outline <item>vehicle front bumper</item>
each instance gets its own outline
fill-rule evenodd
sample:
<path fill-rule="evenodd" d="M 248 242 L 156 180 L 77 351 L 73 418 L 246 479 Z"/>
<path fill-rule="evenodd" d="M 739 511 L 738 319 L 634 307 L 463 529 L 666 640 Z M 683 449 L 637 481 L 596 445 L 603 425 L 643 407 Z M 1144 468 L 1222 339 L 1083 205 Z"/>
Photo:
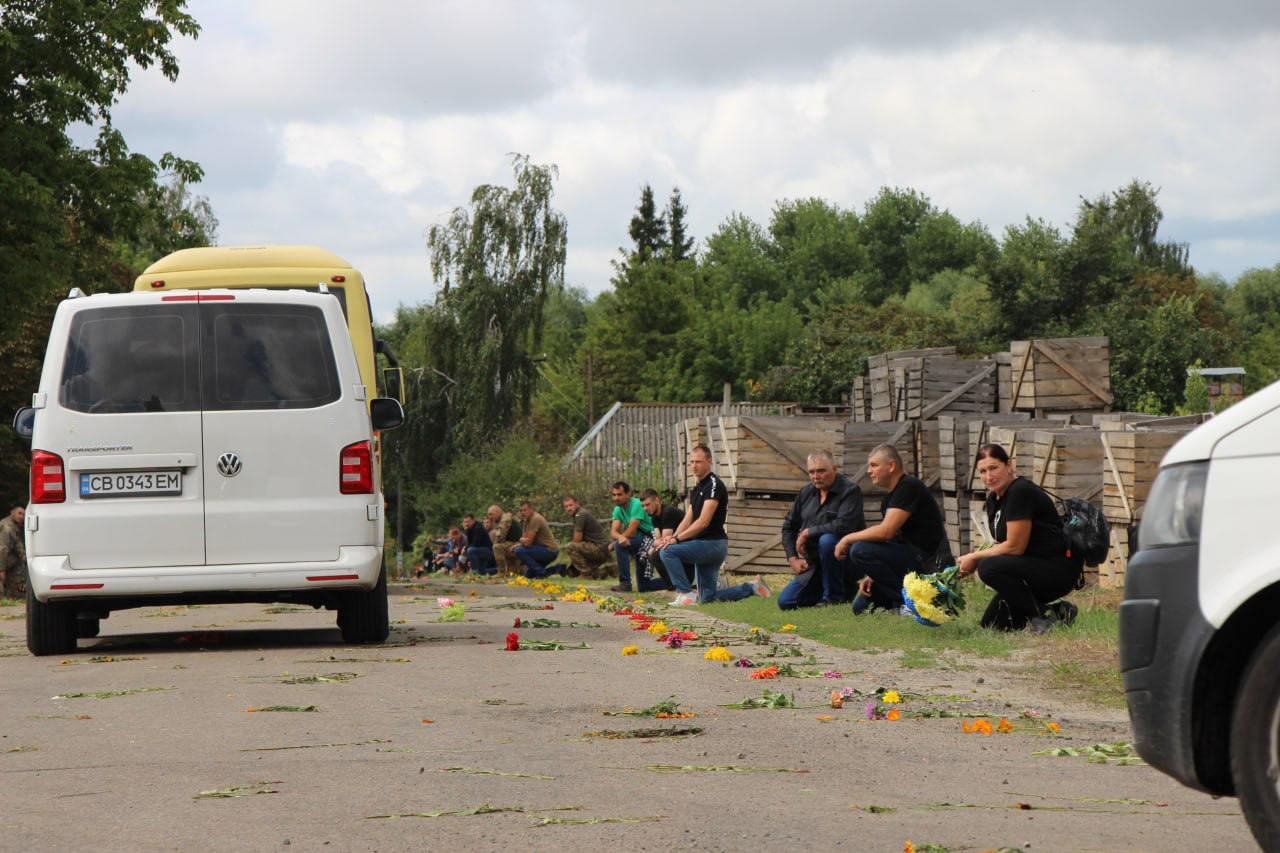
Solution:
<path fill-rule="evenodd" d="M 1198 595 L 1198 545 L 1185 545 L 1139 551 L 1127 564 L 1125 598 L 1120 607 L 1119 630 L 1121 667 L 1136 749 L 1146 762 L 1188 785 L 1207 791 L 1197 774 L 1195 760 L 1194 704 L 1196 677 L 1203 654 L 1215 630 L 1200 610 Z"/>
<path fill-rule="evenodd" d="M 30 557 L 28 561 L 29 584 L 36 598 L 43 602 L 72 599 L 152 597 L 177 594 L 223 592 L 271 592 L 287 590 L 321 591 L 328 589 L 369 590 L 377 583 L 382 564 L 382 549 L 376 546 L 340 546 L 337 561 L 180 566 L 86 570 L 73 570 L 66 555 Z"/>

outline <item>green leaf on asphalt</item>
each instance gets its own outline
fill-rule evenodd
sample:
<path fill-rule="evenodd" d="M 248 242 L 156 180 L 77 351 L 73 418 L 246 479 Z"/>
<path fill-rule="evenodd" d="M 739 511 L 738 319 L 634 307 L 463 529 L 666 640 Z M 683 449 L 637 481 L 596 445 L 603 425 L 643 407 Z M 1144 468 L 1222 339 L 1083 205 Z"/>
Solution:
<path fill-rule="evenodd" d="M 131 688 L 120 690 L 89 692 L 77 692 L 55 695 L 52 699 L 78 699 L 82 698 L 107 699 L 136 694 L 173 691 L 174 687 L 148 687 L 146 688 Z"/>
<path fill-rule="evenodd" d="M 280 781 L 259 781 L 247 785 L 202 791 L 192 797 L 193 799 L 212 798 L 230 798 L 248 796 L 260 794 L 274 794 L 279 792 L 267 786 L 280 784 Z"/>

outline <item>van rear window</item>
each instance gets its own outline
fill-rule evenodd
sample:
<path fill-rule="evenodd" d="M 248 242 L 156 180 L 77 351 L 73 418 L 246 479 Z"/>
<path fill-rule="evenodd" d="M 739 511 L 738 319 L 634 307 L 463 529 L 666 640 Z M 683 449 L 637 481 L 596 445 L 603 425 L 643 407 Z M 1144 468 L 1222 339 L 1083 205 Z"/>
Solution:
<path fill-rule="evenodd" d="M 340 396 L 336 365 L 323 313 L 320 309 L 308 306 L 247 304 L 206 305 L 201 305 L 206 337 L 205 357 L 205 410 L 284 409 L 315 407 L 336 401 Z"/>
<path fill-rule="evenodd" d="M 72 322 L 59 390 L 60 405 L 76 411 L 98 413 L 190 411 L 200 409 L 197 364 L 198 331 L 194 306 L 137 307 L 133 308 L 106 308 L 77 312 Z"/>

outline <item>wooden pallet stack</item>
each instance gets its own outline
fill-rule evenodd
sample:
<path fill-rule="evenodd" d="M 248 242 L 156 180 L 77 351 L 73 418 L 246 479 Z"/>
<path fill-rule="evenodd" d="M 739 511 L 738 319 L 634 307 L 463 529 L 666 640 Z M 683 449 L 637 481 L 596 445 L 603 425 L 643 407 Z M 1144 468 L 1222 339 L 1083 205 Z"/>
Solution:
<path fill-rule="evenodd" d="M 1156 427 L 1100 432 L 1100 440 L 1104 453 L 1104 488 L 1103 511 L 1110 526 L 1111 548 L 1107 561 L 1099 567 L 1099 585 L 1105 587 L 1122 587 L 1130 551 L 1131 533 L 1140 520 L 1162 457 L 1191 427 L 1187 425 Z"/>
<path fill-rule="evenodd" d="M 1002 411 L 1030 411 L 1040 415 L 1051 412 L 1095 412 L 1108 410 L 1114 399 L 1110 389 L 1109 352 L 1109 339 L 1105 337 L 1078 337 L 1010 342 L 1009 382 L 1000 384 L 1001 398 L 998 408 Z"/>
<path fill-rule="evenodd" d="M 956 357 L 956 347 L 940 347 L 917 350 L 888 352 L 872 356 L 867 359 L 867 383 L 870 389 L 871 420 L 877 422 L 907 420 L 905 404 L 909 391 L 908 374 L 913 371 L 919 373 L 926 357 Z"/>

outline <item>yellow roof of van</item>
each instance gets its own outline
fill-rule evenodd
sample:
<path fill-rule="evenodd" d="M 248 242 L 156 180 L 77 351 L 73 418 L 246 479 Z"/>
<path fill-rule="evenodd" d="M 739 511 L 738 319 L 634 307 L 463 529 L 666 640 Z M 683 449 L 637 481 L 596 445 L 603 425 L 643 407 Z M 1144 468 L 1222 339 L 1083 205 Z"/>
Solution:
<path fill-rule="evenodd" d="M 154 262 L 144 271 L 143 275 L 201 270 L 252 268 L 352 268 L 349 262 L 333 253 L 318 247 L 302 245 L 281 245 L 277 246 L 220 246 L 185 249 L 174 252 Z"/>

